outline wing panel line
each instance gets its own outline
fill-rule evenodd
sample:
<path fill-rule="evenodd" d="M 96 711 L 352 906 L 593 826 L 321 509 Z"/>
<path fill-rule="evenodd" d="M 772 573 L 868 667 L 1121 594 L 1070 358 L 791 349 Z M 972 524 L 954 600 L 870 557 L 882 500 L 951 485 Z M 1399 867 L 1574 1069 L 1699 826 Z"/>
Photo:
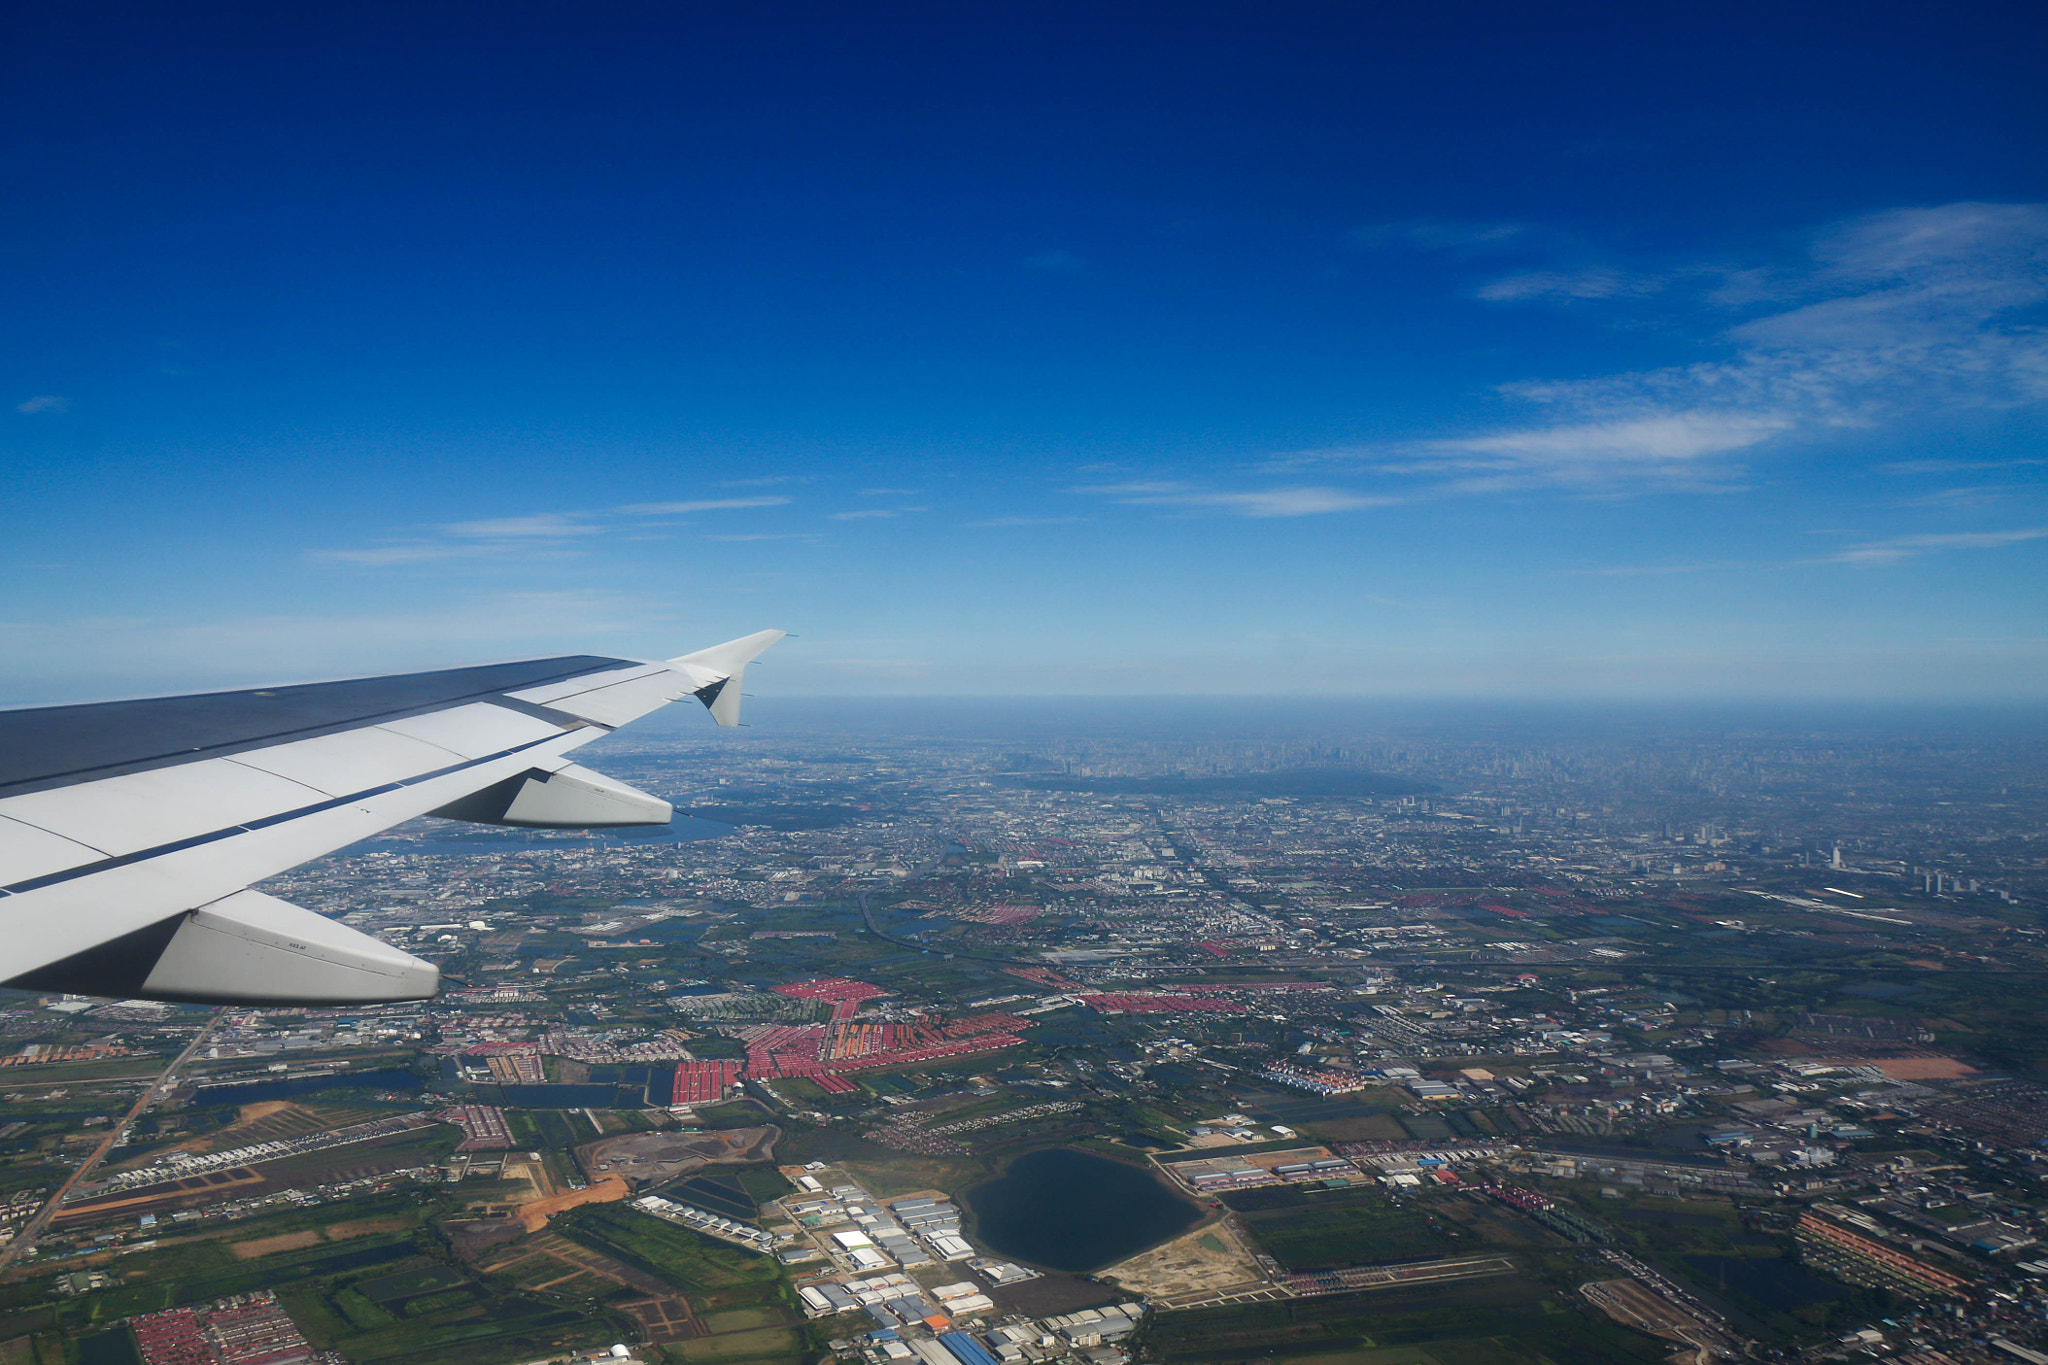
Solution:
<path fill-rule="evenodd" d="M 0 887 L 0 897 L 21 894 L 224 839 L 284 823 L 510 757 L 560 738 L 560 734 L 541 737 L 504 750 L 424 773 L 236 825 L 185 838 Z"/>

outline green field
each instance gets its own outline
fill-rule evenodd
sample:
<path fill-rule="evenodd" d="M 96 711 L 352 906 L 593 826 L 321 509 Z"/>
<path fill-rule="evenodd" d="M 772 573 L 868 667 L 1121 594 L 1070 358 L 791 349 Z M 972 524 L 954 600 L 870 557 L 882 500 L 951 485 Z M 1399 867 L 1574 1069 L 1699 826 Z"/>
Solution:
<path fill-rule="evenodd" d="M 430 1197 L 411 1196 L 374 1199 L 204 1228 L 167 1245 L 114 1260 L 125 1283 L 76 1298 L 51 1298 L 50 1280 L 43 1276 L 0 1287 L 0 1343 L 40 1333 L 97 1341 L 102 1365 L 129 1365 L 119 1350 L 129 1334 L 96 1330 L 122 1318 L 261 1289 L 273 1289 L 314 1346 L 338 1351 L 359 1365 L 468 1365 L 480 1350 L 500 1359 L 529 1359 L 617 1341 L 632 1325 L 623 1319 L 479 1279 L 450 1260 L 438 1236 L 424 1225 L 440 1208 Z M 397 1229 L 327 1241 L 240 1258 L 233 1246 L 301 1234 L 369 1218 L 404 1220 Z M 14 1347 L 6 1365 L 65 1365 L 62 1351 L 34 1360 Z"/>
<path fill-rule="evenodd" d="M 1667 1346 L 1569 1307 L 1539 1285 L 1526 1279 L 1496 1279 L 1420 1288 L 1162 1314 L 1143 1329 L 1146 1354 L 1170 1365 L 1207 1365 L 1269 1357 L 1297 1365 L 1651 1365 L 1670 1354 Z"/>
<path fill-rule="evenodd" d="M 638 1211 L 610 1204 L 583 1206 L 555 1219 L 550 1227 L 569 1238 L 684 1288 L 713 1288 L 777 1282 L 781 1277 L 776 1263 L 764 1257 L 750 1254 Z"/>
<path fill-rule="evenodd" d="M 798 1357 L 804 1344 L 802 1331 L 789 1327 L 773 1327 L 701 1338 L 665 1348 L 672 1358 L 695 1365 L 747 1361 L 792 1360 Z"/>
<path fill-rule="evenodd" d="M 1474 1233 L 1431 1212 L 1426 1204 L 1396 1205 L 1377 1190 L 1307 1192 L 1289 1187 L 1245 1191 L 1225 1198 L 1263 1249 L 1293 1272 L 1351 1265 L 1387 1264 L 1478 1252 L 1482 1243 Z"/>

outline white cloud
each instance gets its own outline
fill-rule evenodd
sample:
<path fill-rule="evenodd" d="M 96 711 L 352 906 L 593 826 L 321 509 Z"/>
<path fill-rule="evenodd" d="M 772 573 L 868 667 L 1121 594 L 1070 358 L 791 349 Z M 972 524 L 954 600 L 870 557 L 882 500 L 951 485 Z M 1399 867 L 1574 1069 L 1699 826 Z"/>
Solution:
<path fill-rule="evenodd" d="M 1537 271 L 1508 276 L 1485 284 L 1476 291 L 1476 296 L 1486 301 L 1515 302 L 1538 300 L 1602 300 L 1650 293 L 1662 288 L 1665 282 L 1652 277 L 1632 277 L 1610 268 L 1594 268 L 1576 271 Z"/>
<path fill-rule="evenodd" d="M 758 497 L 689 500 L 628 505 L 615 509 L 619 513 L 630 515 L 680 515 L 706 511 L 727 510 L 786 505 L 792 501 L 788 496 L 764 496 Z"/>
<path fill-rule="evenodd" d="M 1932 459 L 1892 462 L 1877 466 L 1880 472 L 1898 475 L 1936 474 L 1945 476 L 1953 473 L 2041 466 L 2048 463 L 2048 459 L 2036 458 L 2013 458 L 2009 459 L 1967 461 Z"/>
<path fill-rule="evenodd" d="M 986 528 L 1074 524 L 1087 519 L 1074 516 L 1051 517 L 1006 516 L 966 523 L 969 528 Z"/>
<path fill-rule="evenodd" d="M 446 524 L 441 528 L 446 534 L 467 538 L 490 539 L 558 538 L 598 533 L 601 528 L 567 514 L 545 513 L 529 516 L 489 519 Z"/>
<path fill-rule="evenodd" d="M 866 497 L 883 496 L 914 496 L 923 490 L 904 488 L 875 487 L 858 490 L 858 496 Z"/>
<path fill-rule="evenodd" d="M 1247 491 L 1206 491 L 1184 484 L 1154 482 L 1080 488 L 1073 491 L 1107 496 L 1126 504 L 1213 510 L 1253 518 L 1297 517 L 1384 506 L 1400 500 L 1389 497 L 1364 495 L 1333 487 L 1317 486 L 1289 486 Z"/>
<path fill-rule="evenodd" d="M 15 410 L 20 413 L 33 415 L 46 413 L 61 414 L 69 410 L 71 400 L 59 395 L 39 395 L 27 399 L 17 404 Z"/>
<path fill-rule="evenodd" d="M 1853 546 L 1826 558 L 1823 562 L 1873 566 L 1885 566 L 1938 551 L 1958 549 L 1989 549 L 2048 538 L 2048 526 L 1992 531 L 1913 534 Z"/>
<path fill-rule="evenodd" d="M 548 513 L 447 523 L 436 528 L 439 538 L 414 536 L 363 547 L 322 548 L 309 551 L 306 557 L 313 562 L 384 568 L 468 559 L 517 558 L 522 561 L 577 553 L 568 547 L 580 538 L 608 534 L 645 539 L 646 522 L 623 526 L 605 519 L 606 514 L 586 512 Z M 784 505 L 791 500 L 785 497 L 752 497 L 632 505 L 613 509 L 613 515 L 648 516 Z"/>
<path fill-rule="evenodd" d="M 1728 488 L 1742 473 L 1734 458 L 1772 443 L 1912 419 L 2016 407 L 2048 401 L 2048 331 L 2011 315 L 2048 301 L 2048 205 L 1959 204 L 1874 214 L 1821 234 L 1804 264 L 1793 270 L 1688 269 L 1665 277 L 1740 280 L 1743 300 L 1776 308 L 1725 329 L 1726 359 L 1580 380 L 1528 382 L 1504 386 L 1503 395 L 1548 411 L 1548 418 L 1503 430 L 1394 447 L 1311 452 L 1272 461 L 1270 469 L 1342 465 L 1410 476 L 1447 475 L 1433 493 L 1473 493 L 1549 484 L 1586 492 L 1622 493 L 1654 487 Z M 1493 283 L 1489 297 L 1594 299 L 1650 287 L 1617 273 L 1529 273 Z"/>
<path fill-rule="evenodd" d="M 1749 448 L 1790 428 L 1791 420 L 1779 414 L 1705 411 L 1640 414 L 1573 424 L 1531 428 L 1425 443 L 1415 449 L 1422 458 L 1383 466 L 1396 473 L 1460 473 L 1443 491 L 1470 493 L 1546 484 L 1596 492 L 1634 491 L 1648 486 L 1699 487 L 1714 485 L 1719 471 L 1708 463 L 1709 458 Z"/>
<path fill-rule="evenodd" d="M 830 514 L 831 519 L 840 520 L 847 520 L 893 518 L 899 515 L 898 510 L 877 508 L 843 511 Z"/>
<path fill-rule="evenodd" d="M 315 549 L 307 552 L 307 558 L 314 562 L 351 564 L 367 567 L 386 567 L 461 559 L 469 559 L 503 555 L 515 547 L 509 542 L 483 543 L 458 543 L 426 541 L 414 541 L 367 547 Z"/>

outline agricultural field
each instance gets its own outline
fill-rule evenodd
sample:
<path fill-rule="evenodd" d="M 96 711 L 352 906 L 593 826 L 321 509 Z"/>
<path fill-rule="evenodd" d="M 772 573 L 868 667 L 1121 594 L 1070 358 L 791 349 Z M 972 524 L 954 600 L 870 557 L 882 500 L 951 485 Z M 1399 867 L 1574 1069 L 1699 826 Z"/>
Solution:
<path fill-rule="evenodd" d="M 801 1360 L 810 1342 L 781 1265 L 628 1208 L 608 1205 L 584 1208 L 558 1220 L 547 1236 L 572 1246 L 552 1251 L 552 1259 L 590 1269 L 604 1261 L 603 1274 L 643 1292 L 653 1303 L 614 1298 L 614 1306 L 641 1321 L 647 1336 L 675 1362 L 760 1362 L 765 1365 Z M 493 1263 L 502 1263 L 522 1249 L 517 1244 L 498 1253 Z"/>
<path fill-rule="evenodd" d="M 1180 1312 L 1160 1316 L 1143 1329 L 1148 1354 L 1171 1365 L 1211 1365 L 1267 1356 L 1294 1365 L 1646 1365 L 1663 1360 L 1670 1351 L 1647 1337 L 1576 1312 L 1547 1287 L 1525 1278 L 1502 1278 L 1434 1286 Z"/>
<path fill-rule="evenodd" d="M 129 1316 L 264 1288 L 274 1289 L 309 1340 L 361 1364 L 438 1365 L 474 1359 L 479 1347 L 504 1358 L 528 1358 L 578 1346 L 607 1344 L 630 1325 L 594 1304 L 571 1311 L 560 1303 L 481 1280 L 453 1262 L 427 1224 L 433 1208 L 417 1199 L 386 1198 L 214 1226 L 165 1240 L 158 1248 L 117 1258 L 88 1258 L 79 1262 L 119 1275 L 117 1285 L 77 1298 L 49 1299 L 47 1279 L 41 1277 L 0 1287 L 0 1343 L 56 1332 L 75 1339 Z M 125 1328 L 98 1348 L 108 1365 L 121 1365 Z M 63 1355 L 33 1363 L 17 1350 L 8 1365 L 62 1365 Z"/>
<path fill-rule="evenodd" d="M 1387 1264 L 1472 1253 L 1480 1249 L 1480 1237 L 1436 1212 L 1427 1201 L 1397 1204 L 1378 1190 L 1306 1191 L 1291 1187 L 1253 1189 L 1226 1196 L 1224 1200 L 1264 1251 L 1292 1271 L 1338 1268 L 1349 1265 Z"/>

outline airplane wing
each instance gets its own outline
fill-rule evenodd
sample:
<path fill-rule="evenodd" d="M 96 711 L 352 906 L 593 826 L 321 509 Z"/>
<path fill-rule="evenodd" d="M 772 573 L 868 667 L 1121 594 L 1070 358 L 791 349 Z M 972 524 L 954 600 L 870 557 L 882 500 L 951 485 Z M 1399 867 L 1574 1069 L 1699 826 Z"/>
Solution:
<path fill-rule="evenodd" d="M 670 804 L 569 762 L 566 753 L 686 696 L 702 701 L 718 725 L 737 725 L 744 667 L 785 633 L 768 630 L 662 663 L 577 655 L 424 673 L 132 701 L 0 711 L 0 986 L 180 1002 L 319 1005 L 431 998 L 440 985 L 437 967 L 313 912 L 249 888 L 258 881 L 422 815 L 515 826 L 569 828 L 667 824 Z"/>

